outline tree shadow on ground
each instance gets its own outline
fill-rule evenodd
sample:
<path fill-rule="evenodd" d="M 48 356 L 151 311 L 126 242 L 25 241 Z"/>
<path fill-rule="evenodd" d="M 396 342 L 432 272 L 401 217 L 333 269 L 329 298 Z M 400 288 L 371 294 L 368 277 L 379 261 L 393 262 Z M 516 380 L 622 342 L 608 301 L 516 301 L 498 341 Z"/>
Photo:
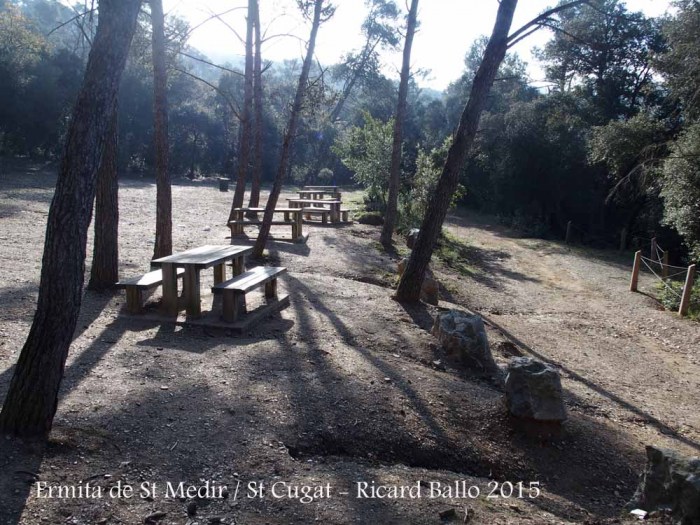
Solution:
<path fill-rule="evenodd" d="M 601 387 L 592 381 L 538 352 L 497 323 L 491 318 L 481 314 L 485 322 L 489 324 L 497 330 L 507 339 L 512 343 L 526 352 L 540 360 L 552 365 L 561 370 L 569 376 L 569 378 L 580 383 L 616 404 L 622 408 L 635 414 L 647 423 L 654 427 L 660 432 L 696 450 L 700 451 L 700 444 L 695 441 L 680 434 L 677 430 L 627 401 Z"/>

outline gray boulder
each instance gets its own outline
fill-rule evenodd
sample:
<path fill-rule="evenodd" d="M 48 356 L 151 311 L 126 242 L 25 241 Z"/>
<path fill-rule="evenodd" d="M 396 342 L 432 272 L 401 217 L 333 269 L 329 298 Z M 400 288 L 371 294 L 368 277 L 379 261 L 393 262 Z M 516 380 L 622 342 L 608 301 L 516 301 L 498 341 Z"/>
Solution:
<path fill-rule="evenodd" d="M 683 525 L 695 525 L 700 524 L 700 457 L 685 457 L 672 450 L 650 446 L 646 447 L 647 462 L 644 470 L 640 477 L 638 488 L 628 506 L 629 510 L 638 508 L 651 512 L 657 510 L 669 509 L 675 523 Z"/>
<path fill-rule="evenodd" d="M 540 361 L 526 357 L 516 357 L 509 362 L 505 383 L 506 403 L 511 414 L 519 418 L 545 422 L 563 422 L 566 418 L 566 411 L 564 406 L 560 376 L 554 368 Z"/>
<path fill-rule="evenodd" d="M 419 233 L 420 231 L 421 230 L 415 228 L 410 230 L 406 237 L 406 245 L 409 249 L 413 249 Z"/>
<path fill-rule="evenodd" d="M 439 301 L 439 283 L 435 278 L 430 268 L 428 268 L 421 288 L 421 300 L 432 305 L 437 306 Z M 408 262 L 408 258 L 402 258 L 398 264 L 398 273 L 400 277 L 405 270 L 406 266 Z"/>
<path fill-rule="evenodd" d="M 452 310 L 438 314 L 433 325 L 432 332 L 450 356 L 461 358 L 467 364 L 475 364 L 483 370 L 489 373 L 497 373 L 498 369 L 490 350 L 487 336 L 481 316 L 468 314 L 458 310 Z"/>

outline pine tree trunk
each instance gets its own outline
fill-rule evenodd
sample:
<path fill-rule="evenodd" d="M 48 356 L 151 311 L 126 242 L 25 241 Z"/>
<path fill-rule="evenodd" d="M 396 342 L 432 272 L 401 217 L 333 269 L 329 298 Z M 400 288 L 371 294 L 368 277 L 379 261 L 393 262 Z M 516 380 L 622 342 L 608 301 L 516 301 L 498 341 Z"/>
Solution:
<path fill-rule="evenodd" d="M 252 256 L 254 258 L 261 258 L 268 238 L 274 211 L 288 169 L 290 156 L 294 141 L 299 117 L 307 87 L 308 78 L 312 62 L 317 34 L 320 26 L 324 0 L 315 0 L 312 26 L 306 54 L 299 79 L 296 92 L 283 142 L 279 165 L 271 193 L 268 199 L 259 233 L 254 246 Z"/>
<path fill-rule="evenodd" d="M 111 121 L 107 138 L 97 176 L 94 222 L 94 241 L 92 265 L 88 289 L 99 291 L 111 289 L 118 280 L 118 223 L 119 219 L 118 194 L 118 112 L 115 108 Z"/>
<path fill-rule="evenodd" d="M 257 0 L 253 0 L 254 8 L 254 21 L 255 43 L 253 101 L 254 105 L 253 156 L 253 166 L 251 192 L 249 203 L 249 207 L 254 208 L 259 206 L 260 189 L 262 174 L 262 151 L 263 129 L 263 91 L 262 84 L 261 27 L 259 13 L 259 4 Z"/>
<path fill-rule="evenodd" d="M 57 406 L 58 393 L 68 352 L 76 325 L 81 303 L 84 278 L 87 237 L 95 196 L 97 174 L 111 119 L 115 109 L 119 84 L 134 31 L 141 0 L 101 0 L 99 23 L 88 61 L 82 87 L 73 112 L 54 195 L 48 216 L 37 308 L 29 335 L 20 354 L 0 416 L 0 430 L 22 436 L 46 437 L 50 431 Z"/>
<path fill-rule="evenodd" d="M 459 174 L 477 132 L 479 121 L 496 74 L 507 50 L 507 41 L 517 0 L 501 0 L 495 25 L 480 66 L 474 79 L 469 100 L 462 114 L 459 126 L 435 191 L 430 201 L 415 244 L 405 271 L 400 280 L 396 295 L 397 300 L 411 302 L 419 301 L 422 283 L 450 203 L 459 181 Z"/>
<path fill-rule="evenodd" d="M 169 143 L 168 132 L 167 68 L 166 59 L 166 47 L 164 29 L 164 18 L 162 0 L 150 0 L 151 7 L 154 86 L 154 127 L 156 178 L 156 226 L 154 259 L 172 254 L 172 200 L 170 176 L 168 170 Z"/>
<path fill-rule="evenodd" d="M 391 246 L 393 232 L 396 225 L 402 154 L 403 128 L 405 118 L 408 89 L 410 74 L 410 62 L 412 43 L 416 28 L 418 0 L 412 0 L 407 23 L 407 29 L 405 41 L 396 115 L 394 125 L 387 205 L 380 241 L 384 246 Z"/>
<path fill-rule="evenodd" d="M 234 219 L 234 209 L 242 207 L 244 202 L 247 175 L 249 166 L 251 129 L 251 119 L 253 100 L 253 36 L 255 0 L 248 0 L 248 14 L 247 19 L 246 42 L 245 46 L 246 50 L 245 62 L 244 99 L 243 110 L 241 116 L 241 127 L 236 184 L 233 201 L 229 217 L 229 221 Z"/>

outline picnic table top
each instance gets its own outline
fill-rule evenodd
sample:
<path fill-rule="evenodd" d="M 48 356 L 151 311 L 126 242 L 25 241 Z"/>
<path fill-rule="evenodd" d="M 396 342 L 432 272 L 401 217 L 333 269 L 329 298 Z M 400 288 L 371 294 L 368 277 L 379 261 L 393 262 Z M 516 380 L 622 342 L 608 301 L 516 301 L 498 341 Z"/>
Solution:
<path fill-rule="evenodd" d="M 319 199 L 321 200 L 313 199 L 291 198 L 287 198 L 287 201 L 292 202 L 306 203 L 313 204 L 342 204 L 342 200 L 332 199 Z"/>
<path fill-rule="evenodd" d="M 304 185 L 303 190 L 337 190 L 339 186 L 305 186 Z"/>
<path fill-rule="evenodd" d="M 252 208 L 235 208 L 234 211 L 248 212 L 249 211 L 258 213 L 262 213 L 267 209 L 263 207 L 254 207 Z M 296 213 L 300 213 L 300 208 L 281 207 L 277 207 L 272 211 L 277 212 L 282 212 L 289 213 L 287 212 Z"/>
<path fill-rule="evenodd" d="M 152 263 L 157 264 L 193 265 L 202 268 L 206 268 L 234 257 L 238 257 L 247 255 L 251 253 L 253 248 L 248 246 L 228 245 L 205 245 L 168 256 L 153 260 Z"/>

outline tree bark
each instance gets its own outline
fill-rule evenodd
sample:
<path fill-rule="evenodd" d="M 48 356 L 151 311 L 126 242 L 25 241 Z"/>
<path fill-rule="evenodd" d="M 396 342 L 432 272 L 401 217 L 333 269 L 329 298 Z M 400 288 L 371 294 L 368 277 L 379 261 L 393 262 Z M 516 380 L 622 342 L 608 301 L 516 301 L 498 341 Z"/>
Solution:
<path fill-rule="evenodd" d="M 261 32 L 261 27 L 259 13 L 259 4 L 258 0 L 253 0 L 254 10 L 254 24 L 255 42 L 253 98 L 254 111 L 253 148 L 253 166 L 251 188 L 251 193 L 249 203 L 249 207 L 254 208 L 259 206 L 260 188 L 262 172 L 263 108 L 262 110 L 263 96 L 262 79 Z"/>
<path fill-rule="evenodd" d="M 245 48 L 246 52 L 245 60 L 244 101 L 241 117 L 241 128 L 236 183 L 233 201 L 228 221 L 233 220 L 234 216 L 234 209 L 242 207 L 245 195 L 246 181 L 249 165 L 251 129 L 251 119 L 253 100 L 253 36 L 255 0 L 248 0 L 248 11 Z"/>
<path fill-rule="evenodd" d="M 100 291 L 111 289 L 118 280 L 118 223 L 119 219 L 118 196 L 118 112 L 115 107 L 110 124 L 107 138 L 97 176 L 94 224 L 94 237 L 93 256 L 90 279 L 87 288 L 93 290 Z"/>
<path fill-rule="evenodd" d="M 278 167 L 272 190 L 268 199 L 259 233 L 254 246 L 252 256 L 259 259 L 262 255 L 268 238 L 274 211 L 288 167 L 290 155 L 295 137 L 298 121 L 306 91 L 309 74 L 312 63 L 316 39 L 320 24 L 324 0 L 315 0 L 312 26 L 306 54 L 300 75 L 294 100 L 291 111 L 287 129 L 285 133 Z"/>
<path fill-rule="evenodd" d="M 54 195 L 48 217 L 37 308 L 29 335 L 20 354 L 0 416 L 0 429 L 5 432 L 25 436 L 48 437 L 57 406 L 58 392 L 80 308 L 84 279 L 87 233 L 91 218 L 95 196 L 97 174 L 112 115 L 115 109 L 119 84 L 134 31 L 141 0 L 101 0 L 99 23 L 88 61 L 82 87 L 77 99 L 68 131 Z"/>
<path fill-rule="evenodd" d="M 397 107 L 394 125 L 391 162 L 390 168 L 387 207 L 384 223 L 380 239 L 381 243 L 386 246 L 391 246 L 394 228 L 396 223 L 402 154 L 403 132 L 406 110 L 406 105 L 410 72 L 410 61 L 412 44 L 417 22 L 417 16 L 418 0 L 412 0 L 408 16 L 407 29 L 404 48 Z"/>
<path fill-rule="evenodd" d="M 418 302 L 424 277 L 453 195 L 459 181 L 459 174 L 476 135 L 480 118 L 499 67 L 506 53 L 510 28 L 518 0 L 501 0 L 494 28 L 479 68 L 473 82 L 469 100 L 462 114 L 459 125 L 435 191 L 430 201 L 421 225 L 420 231 L 405 271 L 402 276 L 395 296 L 399 301 Z"/>
<path fill-rule="evenodd" d="M 171 183 L 168 167 L 169 144 L 168 131 L 167 69 L 166 56 L 166 47 L 164 29 L 164 18 L 162 0 L 150 0 L 151 8 L 154 87 L 154 127 L 155 149 L 156 179 L 156 231 L 155 236 L 154 259 L 172 254 L 172 200 Z"/>

